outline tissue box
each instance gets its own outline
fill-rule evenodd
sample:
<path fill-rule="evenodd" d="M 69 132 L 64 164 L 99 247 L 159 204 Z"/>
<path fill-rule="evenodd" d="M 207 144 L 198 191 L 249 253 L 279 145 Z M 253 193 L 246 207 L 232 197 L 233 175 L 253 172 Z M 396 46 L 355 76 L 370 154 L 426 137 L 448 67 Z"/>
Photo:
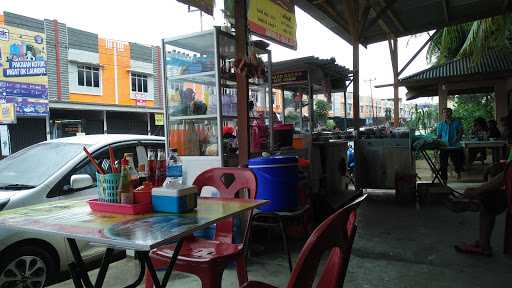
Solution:
<path fill-rule="evenodd" d="M 173 184 L 172 186 L 152 188 L 152 200 L 153 210 L 157 212 L 161 212 L 182 213 L 189 212 L 197 207 L 197 200 L 198 192 L 197 187 L 193 186 L 189 186 L 178 184 Z"/>

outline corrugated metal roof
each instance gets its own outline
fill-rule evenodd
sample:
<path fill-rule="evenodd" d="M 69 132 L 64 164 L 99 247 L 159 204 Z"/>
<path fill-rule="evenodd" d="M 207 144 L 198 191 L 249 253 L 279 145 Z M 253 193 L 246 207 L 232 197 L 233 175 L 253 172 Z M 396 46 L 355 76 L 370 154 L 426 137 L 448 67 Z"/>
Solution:
<path fill-rule="evenodd" d="M 306 57 L 298 58 L 276 62 L 272 62 L 272 71 L 273 73 L 289 71 L 294 70 L 307 70 L 312 68 L 321 70 L 325 73 L 327 77 L 334 79 L 339 78 L 344 78 L 345 80 L 349 80 L 348 76 L 352 74 L 351 70 L 344 66 L 337 64 L 335 58 L 325 59 L 321 59 L 317 57 L 311 56 Z"/>
<path fill-rule="evenodd" d="M 483 55 L 479 62 L 473 63 L 471 58 L 467 57 L 450 61 L 444 64 L 433 66 L 427 69 L 418 72 L 400 79 L 400 84 L 405 85 L 410 82 L 433 80 L 438 79 L 464 76 L 482 74 L 512 72 L 512 53 L 497 51 L 490 51 Z"/>
<path fill-rule="evenodd" d="M 367 11 L 368 19 L 357 19 L 366 26 L 357 32 L 361 31 L 361 44 L 366 45 L 387 40 L 390 35 L 401 37 L 437 29 L 448 26 L 490 17 L 508 13 L 512 8 L 512 2 L 504 0 L 375 0 L 353 0 L 354 5 L 359 7 L 360 14 L 364 15 Z M 295 0 L 296 5 L 343 39 L 351 44 L 353 32 L 350 28 L 355 14 L 351 10 L 348 14 L 346 10 L 348 0 Z"/>

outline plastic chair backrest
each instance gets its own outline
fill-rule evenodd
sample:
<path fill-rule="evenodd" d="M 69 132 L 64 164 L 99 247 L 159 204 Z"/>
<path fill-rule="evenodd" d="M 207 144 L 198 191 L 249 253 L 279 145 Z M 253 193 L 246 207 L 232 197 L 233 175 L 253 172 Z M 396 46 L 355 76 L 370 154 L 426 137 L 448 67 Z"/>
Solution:
<path fill-rule="evenodd" d="M 200 192 L 205 186 L 213 187 L 219 191 L 219 198 L 241 198 L 239 192 L 245 189 L 247 192 L 247 199 L 256 199 L 257 184 L 256 177 L 250 169 L 246 168 L 234 168 L 226 167 L 224 168 L 212 168 L 203 172 L 197 176 L 193 183 L 198 189 Z M 216 240 L 228 243 L 232 243 L 233 237 L 233 218 L 229 218 L 216 224 L 216 229 L 215 238 Z M 245 229 L 244 242 L 249 229 L 248 220 Z"/>
<path fill-rule="evenodd" d="M 345 266 L 350 256 L 351 246 L 350 241 L 354 239 L 356 214 L 356 210 L 367 195 L 362 195 L 349 204 L 332 215 L 319 225 L 311 235 L 307 241 L 299 255 L 297 262 L 294 268 L 287 286 L 289 288 L 312 287 L 315 279 L 321 258 L 325 252 L 329 252 L 329 257 L 316 287 L 329 288 L 339 287 L 337 286 L 342 283 L 346 268 Z"/>

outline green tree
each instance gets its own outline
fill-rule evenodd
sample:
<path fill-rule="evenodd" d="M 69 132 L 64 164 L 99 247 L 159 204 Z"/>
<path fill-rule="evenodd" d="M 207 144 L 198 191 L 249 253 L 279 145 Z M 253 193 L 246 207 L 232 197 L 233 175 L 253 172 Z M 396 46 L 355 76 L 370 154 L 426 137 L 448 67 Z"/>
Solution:
<path fill-rule="evenodd" d="M 329 111 L 331 110 L 331 106 L 327 101 L 320 99 L 315 101 L 314 106 L 314 113 L 317 124 L 318 123 L 322 124 L 326 123 L 328 116 Z"/>
<path fill-rule="evenodd" d="M 438 119 L 437 107 L 424 108 L 422 109 L 415 105 L 412 109 L 411 113 L 412 117 L 406 124 L 407 127 L 414 129 L 422 135 L 426 135 L 433 134 L 435 130 Z"/>
<path fill-rule="evenodd" d="M 300 115 L 298 112 L 291 110 L 290 110 L 286 112 L 285 117 L 285 123 L 287 124 L 291 124 L 298 125 L 300 119 Z"/>
<path fill-rule="evenodd" d="M 391 122 L 392 118 L 392 109 L 388 107 L 386 108 L 385 109 L 385 119 L 388 123 Z"/>
<path fill-rule="evenodd" d="M 454 104 L 453 109 L 454 117 L 458 118 L 462 121 L 466 135 L 471 131 L 473 124 L 474 119 L 481 117 L 485 119 L 494 119 L 495 103 L 494 94 L 475 94 L 469 95 L 456 96 L 454 100 Z"/>
<path fill-rule="evenodd" d="M 428 47 L 427 54 L 427 63 L 441 64 L 451 60 L 467 56 L 471 57 L 475 63 L 479 61 L 485 52 L 492 49 L 507 50 L 511 49 L 510 37 L 512 30 L 512 16 L 508 15 L 503 15 L 447 27 L 437 31 Z"/>

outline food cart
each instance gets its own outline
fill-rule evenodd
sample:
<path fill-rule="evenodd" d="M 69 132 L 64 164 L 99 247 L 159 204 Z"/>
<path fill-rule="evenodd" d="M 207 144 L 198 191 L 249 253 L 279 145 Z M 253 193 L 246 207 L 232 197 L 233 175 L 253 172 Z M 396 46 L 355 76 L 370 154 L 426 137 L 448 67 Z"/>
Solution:
<path fill-rule="evenodd" d="M 165 116 L 166 148 L 176 148 L 184 166 L 184 182 L 190 185 L 197 175 L 208 168 L 227 166 L 238 166 L 237 143 L 236 139 L 237 125 L 237 101 L 235 51 L 235 38 L 231 33 L 223 31 L 218 27 L 213 30 L 162 40 L 162 53 L 164 60 L 165 98 Z M 251 62 L 249 74 L 249 97 L 254 108 L 250 113 L 251 119 L 263 126 L 272 122 L 268 107 L 271 103 L 270 98 L 271 52 L 265 48 L 269 45 L 262 41 L 251 42 L 249 50 Z M 252 150 L 257 152 L 271 145 L 271 132 L 264 135 L 258 135 L 258 144 Z"/>

